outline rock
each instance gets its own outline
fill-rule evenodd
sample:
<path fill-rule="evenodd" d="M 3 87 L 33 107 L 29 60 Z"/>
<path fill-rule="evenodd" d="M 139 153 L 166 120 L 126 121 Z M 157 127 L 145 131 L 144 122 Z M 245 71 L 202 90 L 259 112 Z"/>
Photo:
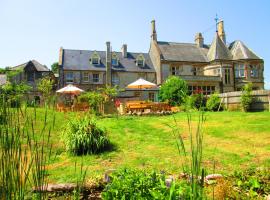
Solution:
<path fill-rule="evenodd" d="M 46 187 L 46 185 L 38 187 L 32 189 L 34 193 L 35 192 L 60 192 L 58 191 L 65 192 L 72 192 L 77 186 L 76 184 L 68 183 L 63 183 L 61 184 L 48 184 Z"/>
<path fill-rule="evenodd" d="M 224 177 L 220 174 L 212 174 L 208 175 L 204 178 L 207 180 L 215 180 L 223 178 Z"/>

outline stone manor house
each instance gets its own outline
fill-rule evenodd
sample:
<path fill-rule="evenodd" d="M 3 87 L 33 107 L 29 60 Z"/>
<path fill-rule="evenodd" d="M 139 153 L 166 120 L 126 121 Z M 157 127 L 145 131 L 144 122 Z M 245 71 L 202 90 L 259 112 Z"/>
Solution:
<path fill-rule="evenodd" d="M 106 51 L 86 50 L 76 50 L 60 48 L 59 59 L 59 88 L 71 83 L 85 90 L 92 90 L 105 85 L 117 85 L 121 88 L 125 88 L 130 83 L 135 81 L 139 78 L 143 78 L 158 85 L 162 84 L 169 76 L 173 75 L 178 76 L 187 81 L 190 93 L 200 90 L 205 94 L 210 94 L 214 92 L 222 93 L 241 90 L 242 86 L 247 83 L 253 82 L 253 90 L 264 89 L 264 79 L 263 75 L 264 67 L 264 61 L 244 44 L 241 40 L 236 40 L 230 43 L 226 42 L 226 37 L 223 20 L 217 23 L 217 30 L 211 44 L 205 44 L 203 36 L 200 32 L 195 35 L 195 43 L 184 43 L 161 41 L 157 40 L 157 34 L 154 19 L 151 23 L 151 37 L 149 53 L 129 52 L 125 43 L 120 52 L 112 51 L 110 42 L 106 42 Z M 127 90 L 121 94 L 124 96 L 137 96 L 138 91 Z M 149 91 L 149 98 L 154 99 L 153 91 Z"/>

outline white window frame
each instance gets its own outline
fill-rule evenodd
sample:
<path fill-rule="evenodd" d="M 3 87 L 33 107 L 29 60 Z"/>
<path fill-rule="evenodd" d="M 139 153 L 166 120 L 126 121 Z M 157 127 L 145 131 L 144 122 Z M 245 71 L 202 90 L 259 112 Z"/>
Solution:
<path fill-rule="evenodd" d="M 93 83 L 99 83 L 100 81 L 100 74 L 98 73 L 93 73 L 92 75 L 92 79 Z M 94 76 L 97 75 L 97 77 Z"/>
<path fill-rule="evenodd" d="M 97 65 L 100 64 L 100 58 L 94 57 L 92 59 L 91 57 L 91 62 L 93 65 Z M 95 61 L 95 62 L 94 63 L 94 61 Z"/>
<path fill-rule="evenodd" d="M 83 72 L 83 82 L 89 82 L 90 81 L 89 76 L 89 72 Z"/>
<path fill-rule="evenodd" d="M 142 67 L 144 66 L 144 60 L 142 59 L 138 59 L 137 62 L 137 66 Z"/>
<path fill-rule="evenodd" d="M 144 54 L 141 54 L 137 56 L 136 61 L 136 65 L 139 67 L 144 67 L 145 65 L 145 59 L 143 55 Z"/>
<path fill-rule="evenodd" d="M 66 83 L 74 83 L 74 73 L 72 72 L 66 72 L 66 76 L 65 74 L 66 78 Z M 70 77 L 69 78 L 69 76 L 70 76 Z M 72 77 L 72 78 L 71 79 L 71 77 Z M 72 80 L 72 81 L 71 82 L 71 80 Z"/>
<path fill-rule="evenodd" d="M 234 71 L 235 69 L 235 78 L 244 78 L 245 76 L 245 65 L 241 63 L 240 64 L 236 64 L 235 67 Z"/>
<path fill-rule="evenodd" d="M 176 76 L 181 74 L 182 71 L 183 73 L 183 66 L 171 66 L 171 75 L 172 75 Z"/>
<path fill-rule="evenodd" d="M 91 64 L 94 65 L 99 65 L 100 63 L 100 58 L 99 54 L 95 51 L 91 56 Z"/>
<path fill-rule="evenodd" d="M 258 65 L 250 65 L 250 77 L 254 78 L 258 78 L 259 74 L 258 73 Z M 257 73 L 254 73 L 255 72 Z"/>

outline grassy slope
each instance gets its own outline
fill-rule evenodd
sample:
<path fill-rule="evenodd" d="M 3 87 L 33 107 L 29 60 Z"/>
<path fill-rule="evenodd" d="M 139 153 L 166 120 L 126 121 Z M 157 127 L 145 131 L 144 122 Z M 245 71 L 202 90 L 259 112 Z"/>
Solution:
<path fill-rule="evenodd" d="M 50 178 L 52 182 L 68 182 L 76 180 L 75 165 L 75 161 L 79 166 L 83 159 L 84 166 L 88 166 L 88 177 L 103 174 L 108 169 L 126 166 L 162 170 L 172 173 L 180 172 L 180 161 L 177 150 L 176 143 L 168 124 L 173 124 L 173 117 L 175 117 L 187 144 L 188 140 L 187 118 L 185 113 L 179 113 L 172 116 L 148 117 L 129 117 L 109 118 L 99 119 L 98 123 L 103 126 L 108 130 L 110 139 L 116 146 L 117 150 L 98 155 L 78 157 L 74 157 L 67 155 L 64 151 L 64 145 L 60 140 L 62 132 L 68 120 L 83 114 L 73 113 L 56 113 L 56 124 L 53 132 L 51 133 L 52 137 L 54 156 L 49 167 Z M 206 113 L 206 122 L 204 128 L 204 163 L 208 170 L 213 170 L 213 160 L 216 160 L 216 171 L 224 173 L 228 173 L 236 169 L 245 168 L 253 165 L 257 166 L 266 164 L 270 165 L 270 112 L 253 113 L 231 112 L 221 112 L 219 113 Z M 43 119 L 44 109 L 37 109 L 37 129 L 41 129 L 40 122 Z M 195 128 L 198 113 L 192 113 Z M 52 122 L 52 111 L 49 111 L 48 124 Z M 77 175 L 79 171 L 77 168 Z"/>

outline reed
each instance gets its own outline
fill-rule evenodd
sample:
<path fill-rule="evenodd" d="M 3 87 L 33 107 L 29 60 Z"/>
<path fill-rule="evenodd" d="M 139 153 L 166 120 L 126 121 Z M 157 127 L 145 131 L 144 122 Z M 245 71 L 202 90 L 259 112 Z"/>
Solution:
<path fill-rule="evenodd" d="M 204 186 L 205 170 L 202 165 L 203 153 L 203 125 L 205 121 L 205 117 L 204 112 L 200 111 L 196 128 L 193 130 L 192 118 L 192 114 L 189 112 L 187 112 L 187 120 L 189 136 L 189 147 L 185 144 L 183 136 L 180 131 L 179 126 L 175 118 L 174 119 L 174 126 L 169 125 L 172 129 L 173 134 L 176 139 L 177 148 L 180 156 L 182 169 L 183 173 L 188 176 L 189 180 L 188 179 L 189 193 L 189 199 L 204 199 Z"/>
<path fill-rule="evenodd" d="M 46 187 L 47 183 L 46 174 L 46 165 L 51 155 L 50 132 L 53 127 L 53 124 L 49 126 L 46 122 L 46 115 L 45 115 L 42 129 L 38 133 L 35 129 L 36 115 L 29 115 L 27 107 L 23 107 L 20 105 L 27 105 L 22 102 L 20 102 L 16 108 L 11 108 L 11 105 L 8 103 L 7 96 L 1 93 L 0 108 L 0 163 L 1 167 L 0 174 L 0 199 L 5 199 L 9 200 L 18 199 L 25 199 L 32 195 L 31 193 L 32 187 Z M 46 199 L 46 193 L 40 193 L 37 196 L 38 199 Z M 34 113 L 36 113 L 36 108 L 34 108 Z M 38 135 L 42 137 L 37 137 Z"/>

